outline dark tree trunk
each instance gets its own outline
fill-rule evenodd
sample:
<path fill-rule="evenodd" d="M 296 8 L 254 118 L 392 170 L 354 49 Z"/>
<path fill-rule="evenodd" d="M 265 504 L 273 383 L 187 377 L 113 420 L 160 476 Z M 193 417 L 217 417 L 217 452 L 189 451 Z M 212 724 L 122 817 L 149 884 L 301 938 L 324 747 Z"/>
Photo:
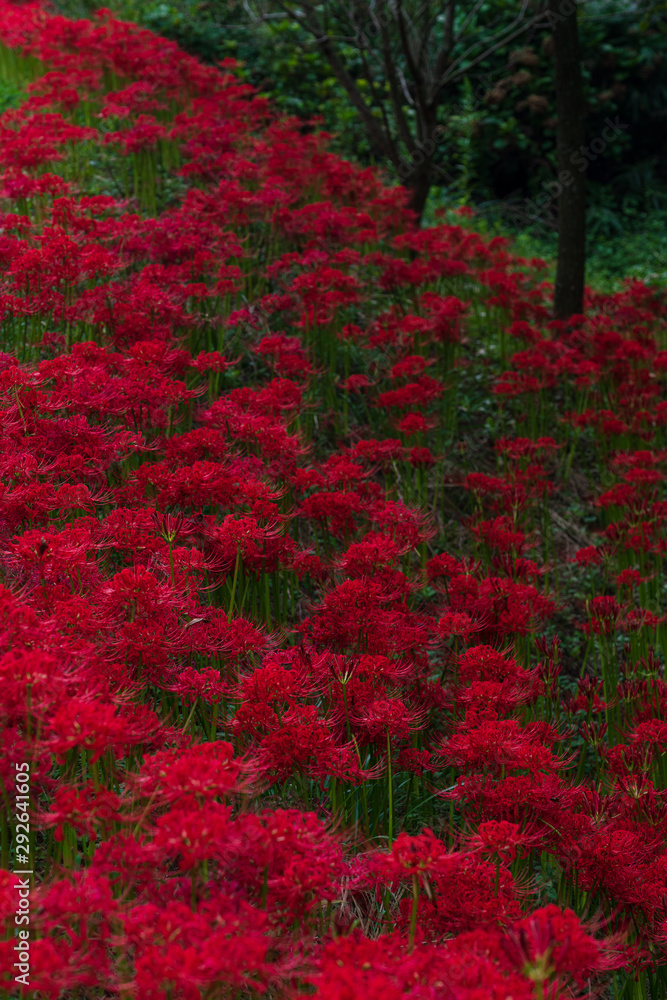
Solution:
<path fill-rule="evenodd" d="M 432 183 L 432 170 L 430 162 L 415 170 L 414 176 L 404 183 L 410 192 L 410 196 L 409 207 L 417 214 L 416 223 L 417 227 L 421 226 L 423 214 Z"/>
<path fill-rule="evenodd" d="M 579 55 L 577 9 L 574 0 L 549 0 L 549 15 L 553 33 L 556 79 L 558 185 L 559 189 L 558 256 L 554 303 L 554 317 L 567 320 L 572 314 L 583 312 L 586 249 L 585 212 L 585 174 L 587 162 L 581 150 L 585 143 L 585 119 L 582 79 Z"/>

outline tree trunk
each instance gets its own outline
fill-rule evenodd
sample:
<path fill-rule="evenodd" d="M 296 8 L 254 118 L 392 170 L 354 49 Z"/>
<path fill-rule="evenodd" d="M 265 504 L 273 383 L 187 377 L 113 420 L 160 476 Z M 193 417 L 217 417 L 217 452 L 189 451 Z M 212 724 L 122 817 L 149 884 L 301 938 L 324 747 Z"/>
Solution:
<path fill-rule="evenodd" d="M 418 229 L 421 226 L 423 214 L 432 183 L 432 170 L 431 163 L 428 161 L 418 168 L 410 179 L 404 182 L 406 187 L 410 193 L 409 207 L 416 213 L 416 225 Z"/>
<path fill-rule="evenodd" d="M 583 312 L 586 246 L 585 215 L 585 173 L 588 160 L 582 155 L 585 142 L 585 115 L 577 29 L 577 9 L 574 0 L 549 0 L 549 16 L 553 31 L 556 78 L 558 187 L 559 191 L 558 256 L 554 303 L 554 317 L 567 320 L 572 314 Z"/>

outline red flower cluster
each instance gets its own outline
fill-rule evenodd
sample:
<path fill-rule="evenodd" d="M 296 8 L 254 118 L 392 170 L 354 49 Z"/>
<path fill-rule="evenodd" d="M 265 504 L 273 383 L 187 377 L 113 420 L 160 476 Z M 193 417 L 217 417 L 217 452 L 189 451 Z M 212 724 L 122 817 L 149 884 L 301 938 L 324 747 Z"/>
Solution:
<path fill-rule="evenodd" d="M 636 281 L 612 297 L 587 294 L 587 316 L 552 324 L 539 264 L 512 257 L 504 240 L 484 241 L 465 221 L 415 231 L 404 191 L 330 153 L 325 135 L 280 118 L 234 75 L 234 62 L 206 68 L 175 45 L 101 11 L 91 20 L 69 21 L 29 4 L 0 3 L 0 62 L 27 98 L 0 116 L 0 470 L 0 772 L 6 804 L 16 793 L 16 765 L 29 768 L 28 842 L 17 838 L 11 809 L 0 830 L 0 985 L 7 995 L 172 1000 L 241 996 L 463 1000 L 589 996 L 665 997 L 667 942 L 667 685 L 664 678 L 665 372 L 663 299 Z M 29 982 L 15 980 L 15 869 L 31 862 Z M 483 432 L 469 418 L 479 375 L 496 415 Z M 581 525 L 566 518 L 573 478 Z"/>

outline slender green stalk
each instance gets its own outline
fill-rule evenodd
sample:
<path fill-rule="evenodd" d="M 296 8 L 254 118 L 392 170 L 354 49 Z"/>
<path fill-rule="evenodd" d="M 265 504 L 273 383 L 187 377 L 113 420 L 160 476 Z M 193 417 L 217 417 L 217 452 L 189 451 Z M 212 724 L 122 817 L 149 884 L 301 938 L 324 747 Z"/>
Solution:
<path fill-rule="evenodd" d="M 393 843 L 393 826 L 394 814 L 393 791 L 392 759 L 391 756 L 391 744 L 389 730 L 387 728 L 387 753 L 388 775 L 388 841 L 390 848 Z"/>
<path fill-rule="evenodd" d="M 228 623 L 230 623 L 232 619 L 234 606 L 235 596 L 239 570 L 241 549 L 240 544 L 238 544 L 232 585 L 232 589 L 228 614 Z"/>
<path fill-rule="evenodd" d="M 417 918 L 419 894 L 420 894 L 419 880 L 417 875 L 413 873 L 412 882 L 412 901 L 411 916 L 409 936 L 409 950 L 412 951 L 414 947 L 416 931 Z"/>

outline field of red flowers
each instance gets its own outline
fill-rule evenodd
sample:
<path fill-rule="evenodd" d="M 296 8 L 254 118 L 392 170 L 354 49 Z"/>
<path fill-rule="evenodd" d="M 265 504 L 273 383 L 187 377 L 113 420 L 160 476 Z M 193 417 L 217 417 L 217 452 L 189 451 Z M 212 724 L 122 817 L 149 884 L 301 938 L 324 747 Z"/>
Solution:
<path fill-rule="evenodd" d="M 168 42 L 100 11 L 92 21 L 71 21 L 1 0 L 0 70 L 21 98 L 0 116 L 0 642 L 3 810 L 0 871 L 2 989 L 7 997 L 168 1000 L 313 997 L 323 1000 L 555 1000 L 568 997 L 664 998 L 667 993 L 667 732 L 665 547 L 667 438 L 665 298 L 635 281 L 613 297 L 588 293 L 587 315 L 554 323 L 543 262 L 515 258 L 503 239 L 484 240 L 468 217 L 416 231 L 401 189 L 331 154 L 316 125 L 277 119 L 228 64 L 207 68 Z"/>

